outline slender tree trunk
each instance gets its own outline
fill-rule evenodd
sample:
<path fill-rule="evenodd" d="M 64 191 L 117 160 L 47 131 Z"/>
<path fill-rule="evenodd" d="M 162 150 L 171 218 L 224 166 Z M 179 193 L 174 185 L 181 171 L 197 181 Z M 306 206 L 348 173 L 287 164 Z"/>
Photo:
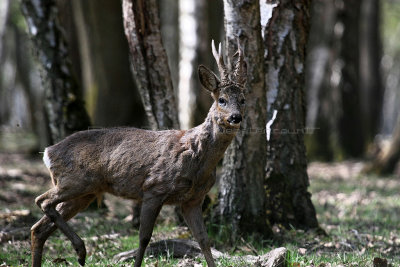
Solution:
<path fill-rule="evenodd" d="M 54 0 L 47 0 L 35 1 L 23 0 L 21 3 L 23 12 L 26 18 L 33 43 L 38 54 L 38 58 L 42 68 L 41 72 L 43 85 L 45 89 L 45 106 L 47 114 L 53 143 L 76 131 L 87 129 L 90 124 L 89 118 L 84 107 L 81 94 L 76 81 L 72 74 L 71 67 L 68 57 L 68 46 L 65 40 L 57 20 L 57 8 Z"/>
<path fill-rule="evenodd" d="M 160 28 L 163 42 L 166 52 L 168 58 L 169 68 L 171 72 L 172 83 L 175 90 L 175 95 L 178 95 L 179 73 L 180 47 L 179 43 L 180 41 L 179 23 L 180 23 L 179 5 L 182 1 L 172 0 L 157 0 L 159 5 L 160 13 Z"/>
<path fill-rule="evenodd" d="M 343 32 L 341 41 L 342 45 L 339 57 L 341 60 L 343 67 L 341 71 L 341 79 L 339 85 L 341 95 L 342 113 L 339 119 L 339 137 L 344 157 L 359 157 L 364 155 L 366 141 L 364 120 L 361 111 L 361 98 L 359 74 L 359 65 L 360 59 L 358 51 L 360 47 L 359 44 L 360 14 L 361 0 L 351 0 L 347 1 L 343 1 L 343 8 L 340 10 L 338 19 L 343 27 Z"/>
<path fill-rule="evenodd" d="M 246 58 L 248 71 L 246 103 L 246 110 L 240 131 L 226 152 L 223 162 L 222 176 L 220 180 L 219 201 L 214 214 L 216 221 L 229 225 L 229 234 L 232 240 L 237 240 L 238 235 L 257 234 L 261 237 L 270 234 L 270 228 L 266 219 L 265 206 L 265 195 L 263 187 L 263 183 L 265 172 L 266 149 L 265 128 L 266 101 L 264 84 L 263 49 L 261 33 L 259 1 L 252 1 L 224 0 L 224 7 L 227 53 L 232 55 L 237 49 L 237 38 L 239 38 Z M 232 62 L 228 62 L 228 66 L 232 66 Z"/>
<path fill-rule="evenodd" d="M 5 89 L 6 78 L 8 78 L 4 74 L 4 66 L 6 62 L 6 58 L 5 48 L 7 43 L 5 38 L 7 30 L 7 24 L 10 8 L 10 0 L 0 2 L 0 69 L 1 73 L 0 78 L 0 125 L 4 125 L 8 118 L 9 114 L 9 109 L 7 104 L 8 100 L 7 96 L 8 92 Z"/>
<path fill-rule="evenodd" d="M 334 1 L 312 1 L 311 26 L 307 51 L 306 74 L 307 111 L 306 124 L 307 128 L 315 130 L 312 134 L 306 134 L 305 139 L 308 159 L 313 159 L 329 161 L 339 157 L 341 152 L 338 137 L 338 119 L 340 115 L 340 108 L 341 102 L 339 97 L 340 95 L 336 80 L 338 69 L 340 70 L 340 64 L 338 60 L 338 56 L 340 49 L 340 39 L 334 29 L 337 22 L 337 8 Z"/>
<path fill-rule="evenodd" d="M 211 97 L 202 89 L 198 79 L 198 64 L 211 65 L 210 58 L 211 50 L 209 49 L 211 41 L 208 40 L 209 32 L 209 23 L 207 19 L 207 9 L 208 3 L 204 0 L 188 0 L 179 2 L 180 11 L 179 14 L 180 45 L 181 55 L 179 65 L 179 111 L 180 121 L 182 128 L 187 129 L 199 124 L 203 122 L 211 104 Z"/>
<path fill-rule="evenodd" d="M 268 102 L 267 109 L 269 121 L 267 125 L 268 152 L 267 157 L 267 174 L 265 182 L 267 201 L 267 210 L 272 224 L 277 223 L 287 226 L 291 225 L 301 228 L 314 228 L 318 227 L 315 210 L 311 200 L 311 195 L 307 190 L 309 183 L 307 168 L 306 153 L 304 143 L 306 106 L 305 101 L 305 92 L 304 67 L 310 19 L 310 1 L 304 1 L 300 4 L 287 0 L 282 0 L 278 6 L 274 8 L 272 16 L 264 34 L 264 44 L 267 50 L 264 60 L 267 68 L 266 81 L 268 88 Z"/>
<path fill-rule="evenodd" d="M 30 152 L 38 152 L 35 150 L 47 146 L 49 142 L 48 138 L 47 125 L 44 120 L 43 107 L 43 91 L 40 85 L 39 75 L 29 50 L 30 46 L 30 41 L 25 29 L 17 20 L 22 16 L 19 1 L 5 1 L 0 4 L 0 37 L 0 125 L 5 125 L 13 129 L 17 129 L 25 131 L 31 131 L 36 134 L 38 141 Z"/>
<path fill-rule="evenodd" d="M 210 46 L 212 40 L 218 43 L 220 39 L 224 37 L 223 28 L 223 16 L 220 15 L 223 11 L 223 5 L 222 1 L 190 0 L 186 1 L 180 1 L 180 17 L 179 21 L 180 29 L 180 48 L 181 52 L 179 74 L 180 72 L 179 93 L 179 115 L 182 128 L 189 128 L 201 124 L 207 115 L 210 107 L 212 103 L 212 99 L 206 91 L 202 89 L 198 79 L 197 69 L 200 64 L 211 66 L 213 65 Z M 195 41 L 192 37 L 195 36 Z"/>
<path fill-rule="evenodd" d="M 382 52 L 380 32 L 379 28 L 380 24 L 380 0 L 363 0 L 361 6 L 359 43 L 360 41 L 360 59 L 359 57 L 360 75 L 361 107 L 363 122 L 365 126 L 366 138 L 368 142 L 372 142 L 377 133 L 380 122 L 383 98 L 383 89 L 381 77 L 381 66 L 380 62 L 382 57 Z"/>
<path fill-rule="evenodd" d="M 124 35 L 121 6 L 119 1 L 97 0 L 73 0 L 71 2 L 73 7 L 76 31 L 78 36 L 78 42 L 81 48 L 81 62 L 83 74 L 83 85 L 85 92 L 89 112 L 92 116 L 94 125 L 103 127 L 127 125 L 134 125 L 138 127 L 144 126 L 144 110 L 135 84 L 130 69 L 130 64 L 128 55 L 129 49 Z"/>
<path fill-rule="evenodd" d="M 307 117 L 307 126 L 319 128 L 313 135 L 306 138 L 310 157 L 327 160 L 340 159 L 347 157 L 359 157 L 363 156 L 368 143 L 374 140 L 380 122 L 383 94 L 380 69 L 381 51 L 379 28 L 379 1 L 367 0 L 344 1 L 339 5 L 333 1 L 314 1 L 314 19 L 311 37 L 309 61 L 313 61 L 308 68 L 308 77 L 307 82 L 309 106 Z"/>
<path fill-rule="evenodd" d="M 2 59 L 3 43 L 3 39 L 6 29 L 6 25 L 8 18 L 10 2 L 10 0 L 2 0 L 0 4 L 0 62 L 2 62 L 1 57 Z"/>
<path fill-rule="evenodd" d="M 125 33 L 130 49 L 133 71 L 149 122 L 153 129 L 178 128 L 179 126 L 177 109 L 171 76 L 168 66 L 168 62 L 165 50 L 163 46 L 161 37 L 158 7 L 156 0 L 139 0 L 135 1 L 129 0 L 123 0 L 123 13 Z"/>

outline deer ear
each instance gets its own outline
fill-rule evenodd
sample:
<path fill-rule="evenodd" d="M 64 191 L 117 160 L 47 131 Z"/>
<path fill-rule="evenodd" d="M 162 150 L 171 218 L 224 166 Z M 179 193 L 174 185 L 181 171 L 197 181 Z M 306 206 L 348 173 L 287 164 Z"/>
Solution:
<path fill-rule="evenodd" d="M 198 73 L 200 81 L 200 82 L 205 89 L 211 92 L 215 92 L 218 87 L 218 85 L 220 82 L 218 78 L 213 72 L 203 65 L 200 65 L 198 69 Z"/>

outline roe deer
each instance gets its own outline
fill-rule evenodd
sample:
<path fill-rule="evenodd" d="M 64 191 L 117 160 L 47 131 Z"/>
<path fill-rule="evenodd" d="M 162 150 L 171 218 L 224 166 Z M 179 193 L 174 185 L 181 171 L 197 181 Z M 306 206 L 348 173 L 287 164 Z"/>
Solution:
<path fill-rule="evenodd" d="M 45 149 L 43 160 L 49 171 L 54 187 L 35 199 L 36 203 L 45 214 L 31 229 L 32 266 L 41 266 L 43 247 L 47 238 L 58 228 L 68 237 L 78 255 L 78 261 L 81 265 L 85 264 L 86 251 L 84 242 L 65 222 L 84 209 L 97 197 L 101 197 L 104 192 L 130 199 L 135 199 L 142 203 L 139 234 L 139 247 L 134 266 L 141 266 L 145 250 L 151 238 L 154 225 L 161 208 L 165 204 L 179 205 L 186 221 L 193 235 L 198 242 L 207 262 L 208 266 L 215 266 L 202 216 L 201 206 L 205 196 L 215 182 L 215 167 L 239 129 L 245 106 L 244 86 L 246 81 L 247 71 L 243 53 L 238 42 L 237 60 L 233 70 L 229 72 L 224 62 L 220 43 L 218 53 L 212 41 L 212 51 L 220 73 L 220 79 L 210 70 L 201 64 L 198 69 L 199 78 L 202 86 L 210 92 L 214 102 L 203 124 L 188 130 L 175 130 L 153 131 L 131 128 L 117 128 L 92 130 L 77 132 L 58 143 Z"/>

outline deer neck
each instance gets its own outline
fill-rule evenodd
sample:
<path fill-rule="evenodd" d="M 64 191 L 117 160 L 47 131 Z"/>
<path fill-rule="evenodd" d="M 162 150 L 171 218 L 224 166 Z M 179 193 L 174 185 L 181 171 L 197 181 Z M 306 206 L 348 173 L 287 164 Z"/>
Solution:
<path fill-rule="evenodd" d="M 197 160 L 201 163 L 201 170 L 207 174 L 208 173 L 214 170 L 218 162 L 223 156 L 225 151 L 233 139 L 236 133 L 231 129 L 226 129 L 217 123 L 216 113 L 217 111 L 216 103 L 214 103 L 209 112 L 204 122 L 198 126 L 187 131 L 187 134 L 185 135 L 186 143 L 190 145 L 191 149 L 195 152 Z"/>

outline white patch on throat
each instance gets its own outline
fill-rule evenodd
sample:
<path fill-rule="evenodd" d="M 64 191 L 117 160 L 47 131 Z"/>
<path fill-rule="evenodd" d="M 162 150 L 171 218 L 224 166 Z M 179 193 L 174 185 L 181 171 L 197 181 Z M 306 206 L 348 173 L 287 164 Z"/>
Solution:
<path fill-rule="evenodd" d="M 44 154 L 43 159 L 44 163 L 49 170 L 50 170 L 51 164 L 50 159 L 48 155 L 48 150 L 47 147 L 44 151 Z"/>

